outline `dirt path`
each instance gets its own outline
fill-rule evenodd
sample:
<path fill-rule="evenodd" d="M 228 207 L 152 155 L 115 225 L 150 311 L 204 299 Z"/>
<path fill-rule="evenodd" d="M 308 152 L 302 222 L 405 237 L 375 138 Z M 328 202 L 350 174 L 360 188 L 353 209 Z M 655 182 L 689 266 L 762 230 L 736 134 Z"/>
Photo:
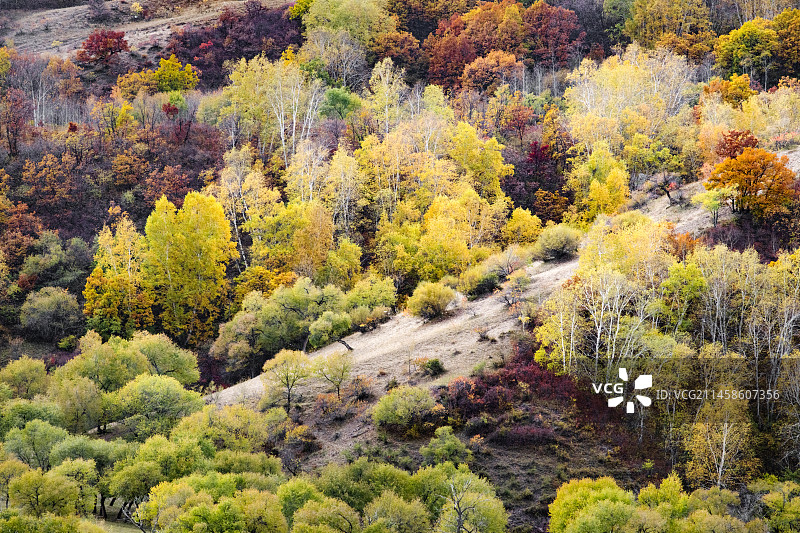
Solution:
<path fill-rule="evenodd" d="M 383 388 L 392 378 L 401 383 L 414 380 L 414 373 L 409 375 L 408 368 L 409 360 L 420 357 L 439 358 L 447 372 L 434 381 L 427 382 L 430 386 L 448 382 L 455 377 L 467 375 L 480 362 L 500 359 L 508 355 L 512 332 L 521 330 L 517 317 L 513 315 L 500 294 L 471 301 L 461 298 L 448 318 L 427 322 L 404 313 L 396 315 L 373 331 L 350 335 L 345 340 L 352 348 L 355 361 L 354 375 L 365 375 L 374 380 L 377 388 Z M 544 298 L 558 285 L 570 277 L 577 267 L 577 260 L 555 264 L 536 263 L 528 268 L 532 282 L 527 297 Z M 261 379 L 257 377 L 233 386 L 215 395 L 215 402 L 220 405 L 257 402 L 264 390 Z M 345 349 L 341 344 L 335 343 L 310 354 L 311 359 Z M 489 340 L 479 341 L 479 328 Z"/>
<path fill-rule="evenodd" d="M 152 45 L 165 45 L 171 32 L 188 24 L 201 25 L 212 23 L 226 6 L 241 6 L 245 0 L 227 0 L 205 3 L 200 6 L 186 8 L 172 17 L 147 20 L 135 20 L 130 13 L 130 2 L 114 0 L 105 3 L 111 15 L 111 21 L 97 24 L 89 20 L 88 6 L 78 6 L 58 9 L 29 12 L 11 12 L 13 23 L 10 29 L 0 34 L 0 38 L 13 40 L 15 46 L 20 52 L 35 53 L 46 53 L 66 57 L 78 49 L 83 41 L 96 28 L 102 28 L 125 32 L 127 40 L 133 51 L 147 51 Z"/>

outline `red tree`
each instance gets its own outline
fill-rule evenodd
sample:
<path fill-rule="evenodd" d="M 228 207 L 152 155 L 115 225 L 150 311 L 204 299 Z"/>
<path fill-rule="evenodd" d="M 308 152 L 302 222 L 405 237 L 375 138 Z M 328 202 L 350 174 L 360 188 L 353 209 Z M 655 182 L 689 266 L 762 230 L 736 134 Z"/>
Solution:
<path fill-rule="evenodd" d="M 732 130 L 723 134 L 723 138 L 716 147 L 716 154 L 724 159 L 732 159 L 737 157 L 742 154 L 745 148 L 754 148 L 758 147 L 758 139 L 748 130 L 742 131 L 736 130 Z"/>
<path fill-rule="evenodd" d="M 29 99 L 20 89 L 11 89 L 0 101 L 0 136 L 5 138 L 9 153 L 13 157 L 18 156 L 18 140 L 23 134 L 28 122 L 32 119 L 33 111 L 33 107 Z"/>
<path fill-rule="evenodd" d="M 95 30 L 82 44 L 82 48 L 78 51 L 77 56 L 78 61 L 85 63 L 91 63 L 100 61 L 107 62 L 117 53 L 130 50 L 127 42 L 124 37 L 126 33 L 108 30 Z"/>
<path fill-rule="evenodd" d="M 539 0 L 526 10 L 524 16 L 527 37 L 526 41 L 531 58 L 550 67 L 552 72 L 567 65 L 570 58 L 582 45 L 586 35 L 579 25 L 577 17 L 573 11 L 559 7 L 547 5 L 543 0 Z"/>

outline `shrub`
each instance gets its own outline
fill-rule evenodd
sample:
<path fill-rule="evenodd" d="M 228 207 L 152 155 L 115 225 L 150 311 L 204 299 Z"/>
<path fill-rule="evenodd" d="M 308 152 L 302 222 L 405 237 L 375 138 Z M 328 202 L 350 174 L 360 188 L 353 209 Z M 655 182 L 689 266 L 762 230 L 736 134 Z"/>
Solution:
<path fill-rule="evenodd" d="M 373 411 L 373 422 L 379 428 L 409 431 L 420 425 L 435 406 L 435 402 L 428 390 L 417 387 L 401 386 L 392 390 L 379 400 Z"/>
<path fill-rule="evenodd" d="M 435 432 L 435 437 L 430 441 L 429 445 L 420 447 L 420 452 L 428 464 L 435 464 L 442 463 L 449 461 L 455 464 L 465 463 L 471 459 L 471 453 L 463 443 L 453 433 L 452 427 L 448 426 L 439 427 Z"/>
<path fill-rule="evenodd" d="M 563 259 L 571 256 L 576 253 L 583 234 L 581 231 L 564 224 L 549 226 L 543 230 L 533 249 L 533 254 L 534 258 L 542 261 L 557 260 Z"/>
<path fill-rule="evenodd" d="M 435 377 L 439 376 L 447 372 L 443 365 L 439 359 L 432 359 L 425 362 L 422 366 L 424 373 L 430 376 Z"/>
<path fill-rule="evenodd" d="M 459 282 L 459 290 L 471 298 L 474 298 L 492 292 L 499 286 L 500 280 L 500 276 L 495 272 L 488 269 L 486 265 L 482 264 L 471 267 L 462 273 Z"/>
<path fill-rule="evenodd" d="M 445 313 L 448 306 L 455 298 L 456 294 L 454 290 L 440 283 L 425 282 L 421 282 L 407 302 L 407 308 L 411 314 L 427 319 L 431 319 L 442 316 Z"/>
<path fill-rule="evenodd" d="M 82 313 L 76 297 L 62 288 L 46 287 L 28 295 L 21 309 L 20 320 L 23 327 L 31 334 L 45 340 L 52 341 L 63 337 L 77 330 L 82 320 Z"/>

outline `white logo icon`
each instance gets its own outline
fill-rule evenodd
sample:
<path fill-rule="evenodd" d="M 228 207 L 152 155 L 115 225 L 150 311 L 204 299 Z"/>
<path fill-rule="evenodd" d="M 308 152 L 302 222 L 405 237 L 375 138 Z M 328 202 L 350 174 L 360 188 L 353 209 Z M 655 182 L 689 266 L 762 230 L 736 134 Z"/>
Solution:
<path fill-rule="evenodd" d="M 639 375 L 634 382 L 634 390 L 636 391 L 652 388 L 652 375 Z M 624 397 L 620 395 L 608 399 L 608 406 L 612 408 L 618 406 L 623 403 Z M 636 393 L 635 398 L 645 407 L 650 406 L 652 402 L 651 398 Z M 629 381 L 628 373 L 626 368 L 619 368 L 619 377 L 624 383 Z M 633 401 L 629 400 L 626 404 L 626 413 L 634 413 L 635 405 Z"/>

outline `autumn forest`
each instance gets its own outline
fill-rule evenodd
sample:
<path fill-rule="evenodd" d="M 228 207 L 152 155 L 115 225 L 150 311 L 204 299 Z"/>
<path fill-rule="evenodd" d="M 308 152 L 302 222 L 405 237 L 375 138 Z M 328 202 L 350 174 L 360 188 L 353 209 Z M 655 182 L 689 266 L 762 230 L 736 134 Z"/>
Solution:
<path fill-rule="evenodd" d="M 284 5 L 272 0 L 0 0 L 0 521 L 0 533 L 246 533 L 789 533 L 800 530 L 800 148 L 800 4 L 788 0 L 300 0 Z"/>

